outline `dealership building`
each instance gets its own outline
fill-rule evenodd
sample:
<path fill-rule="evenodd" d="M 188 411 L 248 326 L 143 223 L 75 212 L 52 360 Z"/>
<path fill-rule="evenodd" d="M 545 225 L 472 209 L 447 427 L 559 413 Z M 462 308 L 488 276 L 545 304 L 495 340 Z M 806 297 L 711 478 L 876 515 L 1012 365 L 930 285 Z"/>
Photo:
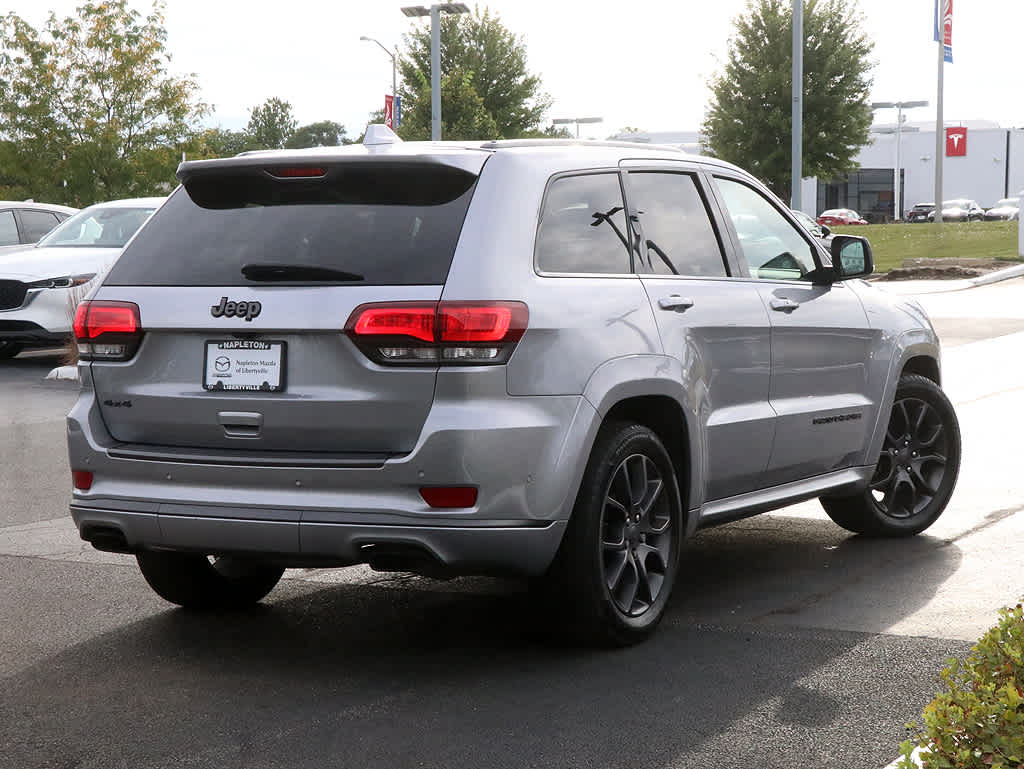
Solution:
<path fill-rule="evenodd" d="M 946 121 L 943 164 L 943 200 L 968 197 L 986 209 L 1002 198 L 1015 196 L 1024 189 L 1024 128 L 1005 129 L 990 121 Z M 895 175 L 897 138 L 894 124 L 876 124 L 871 128 L 870 141 L 855 158 L 858 169 L 838 180 L 804 179 L 801 193 L 804 212 L 814 216 L 830 208 L 852 208 L 870 221 L 891 221 L 894 214 Z M 901 217 L 916 203 L 933 203 L 935 166 L 935 121 L 929 123 L 905 122 L 899 132 L 900 153 Z M 698 132 L 643 132 L 615 135 L 613 139 L 676 145 L 690 152 L 701 152 Z"/>

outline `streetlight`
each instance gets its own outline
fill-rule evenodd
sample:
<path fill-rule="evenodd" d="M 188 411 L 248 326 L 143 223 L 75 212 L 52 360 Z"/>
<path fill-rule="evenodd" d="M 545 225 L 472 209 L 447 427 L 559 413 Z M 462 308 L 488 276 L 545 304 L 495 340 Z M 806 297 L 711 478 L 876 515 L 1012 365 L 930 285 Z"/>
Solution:
<path fill-rule="evenodd" d="M 409 6 L 401 8 L 402 13 L 408 17 L 424 17 L 429 15 L 431 20 L 431 108 L 432 118 L 431 137 L 433 141 L 441 141 L 441 109 L 440 46 L 440 13 L 453 14 L 469 13 L 470 9 L 463 3 L 455 3 L 432 4 L 429 9 L 423 6 Z"/>
<path fill-rule="evenodd" d="M 901 188 L 900 184 L 901 166 L 901 138 L 903 117 L 902 110 L 929 106 L 929 101 L 901 101 L 899 102 L 875 102 L 870 105 L 873 110 L 877 109 L 896 108 L 898 112 L 895 131 L 896 139 L 896 158 L 894 172 L 894 221 L 901 221 Z M 937 211 L 941 211 L 941 201 L 936 201 Z"/>
<path fill-rule="evenodd" d="M 393 100 L 397 95 L 397 75 L 396 77 L 397 63 L 396 54 L 383 45 L 382 43 L 374 38 L 366 36 L 360 36 L 360 41 L 374 42 L 390 57 L 392 64 L 392 94 Z"/>
<path fill-rule="evenodd" d="M 551 124 L 555 125 L 576 124 L 576 138 L 579 139 L 579 124 L 590 124 L 603 122 L 603 117 L 585 117 L 583 118 L 567 118 L 553 119 Z"/>

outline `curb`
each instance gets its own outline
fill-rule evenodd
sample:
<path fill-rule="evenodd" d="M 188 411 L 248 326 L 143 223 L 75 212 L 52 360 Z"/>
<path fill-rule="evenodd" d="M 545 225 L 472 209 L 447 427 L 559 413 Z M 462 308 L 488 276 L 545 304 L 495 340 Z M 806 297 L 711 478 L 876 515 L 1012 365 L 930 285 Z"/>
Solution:
<path fill-rule="evenodd" d="M 905 279 L 889 281 L 881 280 L 870 281 L 872 285 L 902 295 L 924 293 L 929 294 L 954 292 L 999 282 L 1024 276 L 1024 265 L 1017 265 L 995 271 L 973 278 L 945 279 L 928 278 L 922 279 Z"/>
<path fill-rule="evenodd" d="M 53 369 L 45 376 L 44 380 L 54 380 L 77 381 L 79 380 L 78 366 L 62 366 Z"/>
<path fill-rule="evenodd" d="M 969 280 L 968 282 L 975 286 L 985 285 L 1022 276 L 1024 276 L 1024 265 L 1017 265 L 1015 266 L 992 272 Z"/>

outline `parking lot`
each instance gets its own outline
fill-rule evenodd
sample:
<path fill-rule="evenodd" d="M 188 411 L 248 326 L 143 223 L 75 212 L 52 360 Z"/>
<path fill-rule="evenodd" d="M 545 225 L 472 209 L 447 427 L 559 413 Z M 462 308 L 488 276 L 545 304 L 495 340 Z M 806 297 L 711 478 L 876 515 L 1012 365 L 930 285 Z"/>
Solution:
<path fill-rule="evenodd" d="M 0 366 L 3 433 L 0 439 L 0 563 L 4 576 L 0 583 L 0 767 L 406 767 L 637 767 L 882 767 L 895 757 L 898 744 L 936 689 L 935 676 L 949 654 L 961 654 L 994 621 L 996 608 L 1024 596 L 1017 555 L 1024 540 L 1024 486 L 1013 426 L 1021 409 L 1024 279 L 965 291 L 922 296 L 944 341 L 945 386 L 957 407 L 963 435 L 963 463 L 958 489 L 947 512 L 925 535 L 906 541 L 874 541 L 850 536 L 808 503 L 702 533 L 688 544 L 669 615 L 654 639 L 640 646 L 615 652 L 573 649 L 553 642 L 526 589 L 518 583 L 476 579 L 439 582 L 354 568 L 327 572 L 293 571 L 260 607 L 241 614 L 194 614 L 171 608 L 150 592 L 129 557 L 97 553 L 80 541 L 66 512 L 70 484 L 63 440 L 63 417 L 75 398 L 76 384 L 41 381 L 57 360 L 53 355 L 24 355 Z"/>

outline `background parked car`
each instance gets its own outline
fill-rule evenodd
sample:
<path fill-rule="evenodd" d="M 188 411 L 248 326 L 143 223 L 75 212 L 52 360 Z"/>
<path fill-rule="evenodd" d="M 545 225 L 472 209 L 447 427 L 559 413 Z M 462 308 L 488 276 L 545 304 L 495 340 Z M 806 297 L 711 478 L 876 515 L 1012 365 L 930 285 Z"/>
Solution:
<path fill-rule="evenodd" d="M 906 215 L 905 220 L 910 223 L 924 223 L 934 220 L 935 203 L 918 203 Z"/>
<path fill-rule="evenodd" d="M 983 220 L 985 212 L 976 201 L 967 199 L 955 199 L 951 200 L 943 201 L 942 208 L 942 221 L 959 221 L 964 222 L 979 221 Z"/>
<path fill-rule="evenodd" d="M 998 200 L 996 204 L 987 210 L 984 215 L 985 221 L 1006 220 L 1019 220 L 1020 198 L 1015 197 Z"/>
<path fill-rule="evenodd" d="M 35 243 L 61 222 L 79 210 L 75 208 L 61 205 L 38 203 L 31 201 L 1 201 L 0 206 L 0 254 Z"/>
<path fill-rule="evenodd" d="M 140 198 L 102 203 L 84 209 L 66 220 L 42 239 L 37 245 L 0 255 L 0 359 L 13 357 L 26 347 L 51 347 L 65 344 L 70 335 L 75 308 L 91 287 L 95 278 L 112 265 L 126 243 L 165 198 Z"/>
<path fill-rule="evenodd" d="M 850 209 L 830 209 L 821 213 L 816 220 L 819 225 L 838 226 L 865 225 L 869 223 L 855 211 Z"/>

